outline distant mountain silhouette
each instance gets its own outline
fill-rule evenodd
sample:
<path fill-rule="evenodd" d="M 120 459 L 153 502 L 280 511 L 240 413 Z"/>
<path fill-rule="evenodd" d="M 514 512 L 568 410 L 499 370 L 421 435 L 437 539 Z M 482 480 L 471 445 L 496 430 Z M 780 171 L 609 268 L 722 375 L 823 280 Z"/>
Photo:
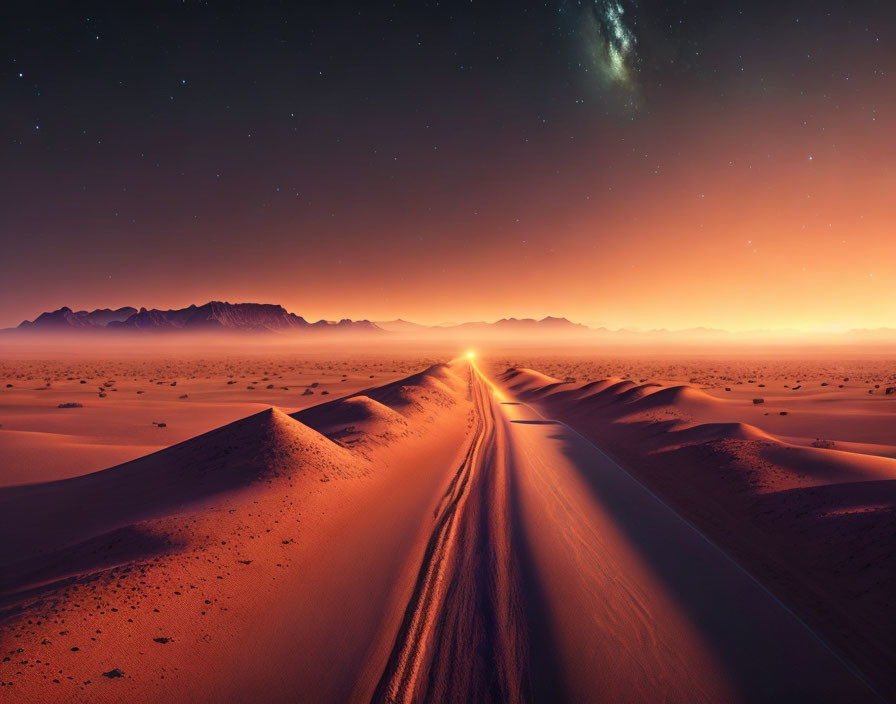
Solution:
<path fill-rule="evenodd" d="M 446 323 L 430 326 L 423 325 L 401 319 L 390 321 L 377 322 L 378 326 L 389 331 L 399 333 L 407 333 L 430 332 L 435 334 L 454 333 L 529 333 L 541 331 L 559 333 L 570 332 L 568 333 L 584 332 L 590 330 L 587 326 L 572 322 L 565 318 L 549 316 L 539 320 L 530 318 L 504 318 L 492 323 L 481 321 L 458 323 Z"/>
<path fill-rule="evenodd" d="M 4 336 L 22 331 L 35 333 L 52 332 L 208 332 L 259 333 L 326 332 L 331 333 L 376 334 L 398 338 L 432 337 L 438 339 L 460 338 L 467 340 L 540 337 L 562 340 L 582 337 L 609 344 L 652 343 L 681 343 L 713 341 L 760 341 L 769 337 L 798 340 L 813 339 L 888 343 L 896 339 L 896 329 L 888 328 L 845 331 L 841 333 L 808 333 L 795 330 L 733 332 L 700 326 L 681 330 L 624 328 L 613 330 L 605 327 L 591 328 L 563 317 L 525 318 L 503 318 L 494 322 L 478 321 L 426 325 L 399 318 L 375 323 L 368 320 L 309 321 L 277 304 L 237 303 L 211 301 L 203 305 L 168 310 L 126 307 L 74 311 L 67 306 L 41 314 L 32 321 L 23 321 L 18 327 L 1 331 Z"/>
<path fill-rule="evenodd" d="M 496 334 L 548 332 L 555 334 L 586 332 L 590 328 L 561 317 L 546 317 L 540 320 L 529 318 L 503 318 L 493 323 L 483 322 L 469 322 L 452 325 L 428 326 L 400 319 L 376 323 L 366 320 L 354 321 L 346 318 L 337 322 L 322 320 L 312 323 L 276 304 L 238 303 L 212 301 L 202 305 L 170 310 L 124 307 L 116 310 L 106 309 L 76 312 L 66 306 L 54 311 L 43 313 L 32 321 L 23 321 L 16 329 L 36 332 L 73 330 L 140 331 L 230 331 L 265 332 L 318 331 L 386 332 L 397 334 L 429 334 L 473 333 Z"/>
<path fill-rule="evenodd" d="M 20 329 L 41 329 L 54 330 L 67 328 L 75 328 L 90 327 L 94 325 L 85 314 L 73 312 L 69 307 L 65 306 L 55 311 L 42 313 L 33 321 L 24 321 L 17 327 Z"/>
<path fill-rule="evenodd" d="M 398 318 L 398 319 L 387 321 L 376 321 L 375 323 L 378 327 L 391 332 L 405 332 L 414 331 L 412 332 L 426 330 L 429 326 L 405 320 Z"/>
<path fill-rule="evenodd" d="M 109 323 L 109 327 L 135 329 L 184 329 L 285 330 L 309 327 L 309 323 L 301 317 L 287 311 L 281 306 L 273 304 L 243 303 L 234 303 L 213 301 L 201 306 L 192 305 L 186 308 L 167 310 L 141 308 L 138 312 L 123 321 Z"/>
<path fill-rule="evenodd" d="M 572 322 L 564 317 L 558 317 L 548 316 L 539 320 L 528 318 L 516 319 L 518 318 L 506 318 L 497 321 L 494 325 L 499 328 L 524 330 L 536 328 L 541 329 L 563 330 L 570 331 L 582 331 L 590 329 L 582 324 Z"/>
<path fill-rule="evenodd" d="M 138 312 L 136 308 L 128 306 L 116 310 L 106 309 L 98 309 L 90 312 L 82 311 L 75 315 L 83 315 L 93 324 L 102 326 L 107 325 L 113 322 L 122 322 Z"/>
<path fill-rule="evenodd" d="M 335 322 L 323 320 L 311 323 L 276 304 L 211 302 L 200 306 L 194 305 L 184 308 L 167 310 L 125 307 L 117 310 L 103 309 L 74 312 L 67 305 L 55 311 L 43 313 L 33 321 L 22 321 L 17 330 L 39 331 L 84 330 L 102 329 L 113 331 L 239 331 L 274 332 L 336 330 L 360 332 L 383 332 L 374 324 L 367 320 L 357 321 L 346 319 Z"/>

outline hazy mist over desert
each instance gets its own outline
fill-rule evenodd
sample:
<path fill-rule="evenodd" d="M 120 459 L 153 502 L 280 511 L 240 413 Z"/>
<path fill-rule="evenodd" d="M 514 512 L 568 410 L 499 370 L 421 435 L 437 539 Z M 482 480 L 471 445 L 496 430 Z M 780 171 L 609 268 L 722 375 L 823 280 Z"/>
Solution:
<path fill-rule="evenodd" d="M 12 3 L 4 27 L 0 164 L 0 701 L 4 703 L 643 703 L 896 702 L 896 171 L 896 10 L 881 2 L 681 3 L 559 0 L 547 3 L 223 4 Z"/>

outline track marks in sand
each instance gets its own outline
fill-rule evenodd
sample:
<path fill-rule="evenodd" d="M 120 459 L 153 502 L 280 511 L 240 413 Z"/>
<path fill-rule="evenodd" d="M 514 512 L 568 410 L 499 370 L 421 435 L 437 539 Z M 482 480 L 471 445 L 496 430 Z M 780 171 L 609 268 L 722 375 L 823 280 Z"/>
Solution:
<path fill-rule="evenodd" d="M 506 446 L 488 386 L 474 366 L 470 368 L 470 387 L 476 419 L 470 445 L 436 511 L 436 519 L 425 550 L 423 561 L 392 652 L 373 696 L 373 702 L 462 701 L 520 701 L 526 698 L 528 651 L 519 571 L 511 545 Z"/>

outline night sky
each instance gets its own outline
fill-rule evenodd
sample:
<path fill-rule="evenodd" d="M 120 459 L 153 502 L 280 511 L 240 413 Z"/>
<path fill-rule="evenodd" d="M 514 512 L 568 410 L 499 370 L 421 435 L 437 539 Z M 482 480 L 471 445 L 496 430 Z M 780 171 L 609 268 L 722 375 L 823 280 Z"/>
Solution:
<path fill-rule="evenodd" d="M 13 325 L 46 309 L 118 306 L 178 307 L 210 300 L 277 302 L 307 318 L 407 318 L 427 323 L 553 314 L 607 326 L 836 329 L 896 325 L 896 3 L 884 1 L 598 2 L 336 3 L 188 2 L 120 3 L 4 3 L 0 126 L 2 159 L 0 326 Z"/>

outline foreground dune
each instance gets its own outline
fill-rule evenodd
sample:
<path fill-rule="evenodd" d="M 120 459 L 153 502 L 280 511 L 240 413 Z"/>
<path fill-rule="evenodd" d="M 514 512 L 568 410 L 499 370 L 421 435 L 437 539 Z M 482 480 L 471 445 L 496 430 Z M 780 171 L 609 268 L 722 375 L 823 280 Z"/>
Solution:
<path fill-rule="evenodd" d="M 0 683 L 22 701 L 372 701 L 381 702 L 452 701 L 874 701 L 874 694 L 858 673 L 727 555 L 582 436 L 520 402 L 566 392 L 561 383 L 530 374 L 504 377 L 521 399 L 515 401 L 466 360 L 432 367 L 406 378 L 288 415 L 272 408 L 140 459 L 78 478 L 0 489 L 0 595 L 5 613 L 0 629 Z M 614 382 L 615 406 L 650 408 L 650 389 Z M 591 387 L 573 403 L 596 402 Z M 680 390 L 666 394 L 672 403 L 690 395 Z"/>
<path fill-rule="evenodd" d="M 396 629 L 414 563 L 420 560 L 420 534 L 446 484 L 446 477 L 466 433 L 471 408 L 463 393 L 434 393 L 454 374 L 438 367 L 395 389 L 408 428 L 397 428 L 401 442 L 384 440 L 374 427 L 371 441 L 351 450 L 295 418 L 271 409 L 133 462 L 79 478 L 0 490 L 4 622 L 0 679 L 25 700 L 56 701 L 222 701 L 292 701 L 298 691 L 304 701 L 344 701 L 365 682 L 364 670 L 383 634 Z M 357 431 L 366 436 L 368 418 L 357 420 Z"/>

